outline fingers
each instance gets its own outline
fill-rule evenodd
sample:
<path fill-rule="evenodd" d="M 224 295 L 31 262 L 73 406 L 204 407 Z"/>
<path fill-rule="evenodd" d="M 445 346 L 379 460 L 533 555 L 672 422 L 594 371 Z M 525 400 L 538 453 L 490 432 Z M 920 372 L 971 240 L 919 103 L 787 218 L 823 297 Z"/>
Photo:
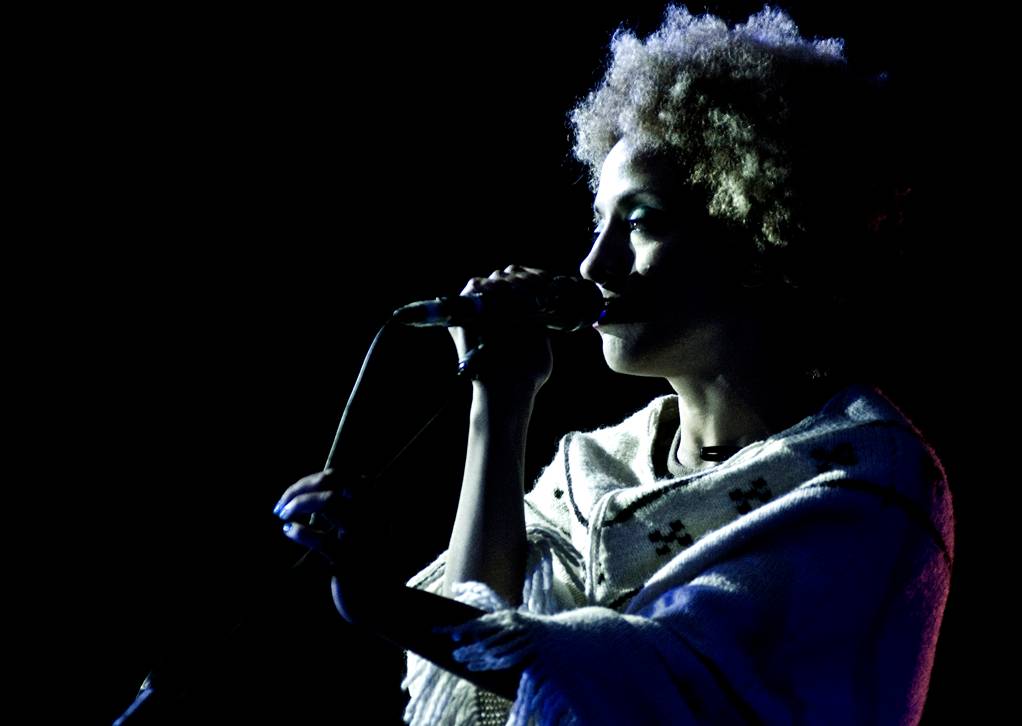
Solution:
<path fill-rule="evenodd" d="M 462 295 L 475 294 L 483 291 L 487 278 L 479 277 L 475 277 L 470 279 L 460 293 Z"/>
<path fill-rule="evenodd" d="M 296 495 L 277 513 L 278 517 L 283 520 L 292 520 L 296 515 L 305 514 L 318 514 L 323 516 L 334 526 L 339 525 L 345 517 L 350 508 L 353 498 L 351 490 L 339 490 L 313 491 Z"/>
<path fill-rule="evenodd" d="M 550 277 L 550 273 L 540 269 L 516 265 L 509 265 L 502 270 L 496 270 L 487 277 L 475 277 L 470 279 L 460 294 L 464 295 L 479 293 L 497 288 L 517 286 L 529 286 L 536 285 Z"/>
<path fill-rule="evenodd" d="M 309 528 L 299 523 L 288 522 L 283 525 L 282 530 L 287 537 L 297 543 L 314 550 L 322 551 L 326 546 L 324 541 L 327 535 L 315 532 Z"/>
<path fill-rule="evenodd" d="M 493 305 L 483 305 L 483 313 L 460 327 L 452 327 L 449 331 L 457 349 L 459 360 L 459 375 L 484 384 L 538 390 L 549 377 L 552 364 L 552 355 L 548 334 L 538 314 L 546 304 L 553 275 L 543 270 L 516 265 L 509 265 L 502 270 L 496 270 L 487 277 L 473 277 L 464 288 L 461 295 L 494 293 Z"/>
<path fill-rule="evenodd" d="M 329 470 L 304 477 L 288 488 L 275 507 L 275 514 L 285 521 L 282 533 L 291 540 L 315 552 L 326 559 L 333 568 L 358 569 L 359 552 L 365 547 L 365 523 L 362 516 L 370 513 L 358 495 L 358 488 L 341 487 L 342 476 Z M 365 484 L 367 477 L 357 477 L 360 483 Z M 345 482 L 351 475 L 344 475 Z"/>
<path fill-rule="evenodd" d="M 280 498 L 274 508 L 274 513 L 280 515 L 281 511 L 296 497 L 304 494 L 326 490 L 329 487 L 334 487 L 338 481 L 334 471 L 329 469 L 302 478 L 288 488 Z"/>
<path fill-rule="evenodd" d="M 345 559 L 345 551 L 344 547 L 346 534 L 342 529 L 329 533 L 319 533 L 304 525 L 292 522 L 283 524 L 283 532 L 288 538 L 297 543 L 324 556 L 334 564 L 341 564 Z"/>
<path fill-rule="evenodd" d="M 358 502 L 352 489 L 340 487 L 340 477 L 328 470 L 304 477 L 287 489 L 275 506 L 274 512 L 281 520 L 303 525 L 305 534 L 323 534 L 332 530 L 348 529 L 357 517 Z"/>

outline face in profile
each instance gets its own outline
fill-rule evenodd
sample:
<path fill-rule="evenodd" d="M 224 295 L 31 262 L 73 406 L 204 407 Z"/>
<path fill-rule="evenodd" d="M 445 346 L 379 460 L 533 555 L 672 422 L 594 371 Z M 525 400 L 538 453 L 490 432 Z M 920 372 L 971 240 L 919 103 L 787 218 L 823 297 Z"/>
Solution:
<path fill-rule="evenodd" d="M 715 239 L 704 207 L 697 202 L 678 165 L 638 150 L 625 139 L 616 144 L 603 164 L 595 201 L 596 225 L 594 242 L 580 269 L 582 276 L 597 283 L 609 301 L 606 318 L 598 327 L 607 364 L 614 371 L 635 375 L 668 377 L 677 375 L 716 376 L 725 362 L 734 317 L 732 308 L 734 272 L 721 254 L 721 240 Z"/>

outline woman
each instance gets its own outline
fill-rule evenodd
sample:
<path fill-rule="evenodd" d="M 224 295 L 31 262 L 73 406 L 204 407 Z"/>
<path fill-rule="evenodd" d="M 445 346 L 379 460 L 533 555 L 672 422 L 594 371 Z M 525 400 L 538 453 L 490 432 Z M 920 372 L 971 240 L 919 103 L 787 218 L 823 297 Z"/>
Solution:
<path fill-rule="evenodd" d="M 618 373 L 664 377 L 674 388 L 616 426 L 563 436 L 555 457 L 526 494 L 523 448 L 536 394 L 551 374 L 552 353 L 544 331 L 451 330 L 461 356 L 481 337 L 490 363 L 475 377 L 466 468 L 450 547 L 401 588 L 375 583 L 361 566 L 357 544 L 290 523 L 288 535 L 339 560 L 333 591 L 339 612 L 408 649 L 408 723 L 744 723 L 915 723 L 921 714 L 949 583 L 954 544 L 951 500 L 940 463 L 916 429 L 878 389 L 856 378 L 868 374 L 854 323 L 866 316 L 854 294 L 892 239 L 880 222 L 893 219 L 891 149 L 870 131 L 881 90 L 848 72 L 840 40 L 805 41 L 785 13 L 768 7 L 732 29 L 717 18 L 671 7 L 661 28 L 644 41 L 620 30 L 612 41 L 612 59 L 601 85 L 572 112 L 577 158 L 589 166 L 597 234 L 579 272 L 599 285 L 610 304 L 598 327 L 607 364 Z M 343 528 L 358 520 L 328 472 L 299 481 L 281 499 L 285 520 L 299 513 L 324 513 Z M 467 283 L 464 293 L 498 289 L 526 291 L 548 278 L 546 271 L 513 266 Z"/>

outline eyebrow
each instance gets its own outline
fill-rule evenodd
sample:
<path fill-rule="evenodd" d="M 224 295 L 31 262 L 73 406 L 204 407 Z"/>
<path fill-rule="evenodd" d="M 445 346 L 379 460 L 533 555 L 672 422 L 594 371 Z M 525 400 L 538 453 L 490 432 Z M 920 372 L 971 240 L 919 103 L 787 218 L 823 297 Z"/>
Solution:
<path fill-rule="evenodd" d="M 630 204 L 640 197 L 651 198 L 658 202 L 662 202 L 662 198 L 656 191 L 643 187 L 630 190 L 619 196 L 615 206 L 626 206 Z M 594 215 L 599 216 L 603 216 L 603 214 L 594 200 L 593 209 Z"/>

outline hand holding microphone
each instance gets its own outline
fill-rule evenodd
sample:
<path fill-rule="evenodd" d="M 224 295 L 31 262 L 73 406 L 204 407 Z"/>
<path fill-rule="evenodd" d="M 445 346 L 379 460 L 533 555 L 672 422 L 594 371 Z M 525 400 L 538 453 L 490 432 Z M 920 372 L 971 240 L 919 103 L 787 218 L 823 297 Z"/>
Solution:
<path fill-rule="evenodd" d="M 394 322 L 417 327 L 480 325 L 540 325 L 552 330 L 575 331 L 590 328 L 604 310 L 604 298 L 596 284 L 580 278 L 565 276 L 553 276 L 541 270 L 512 265 L 501 271 L 496 271 L 487 278 L 473 278 L 459 296 L 418 302 L 403 306 L 394 312 Z"/>
<path fill-rule="evenodd" d="M 548 379 L 552 370 L 552 352 L 548 335 L 549 330 L 579 330 L 591 327 L 603 310 L 603 296 L 595 284 L 581 279 L 554 275 L 538 269 L 512 265 L 501 271 L 495 271 L 488 277 L 474 277 L 466 284 L 459 296 L 409 304 L 394 312 L 394 321 L 415 326 L 447 326 L 455 342 L 460 360 L 464 361 L 471 350 L 485 348 L 485 368 L 477 373 L 474 379 L 489 389 L 513 390 L 519 393 L 534 394 Z"/>

